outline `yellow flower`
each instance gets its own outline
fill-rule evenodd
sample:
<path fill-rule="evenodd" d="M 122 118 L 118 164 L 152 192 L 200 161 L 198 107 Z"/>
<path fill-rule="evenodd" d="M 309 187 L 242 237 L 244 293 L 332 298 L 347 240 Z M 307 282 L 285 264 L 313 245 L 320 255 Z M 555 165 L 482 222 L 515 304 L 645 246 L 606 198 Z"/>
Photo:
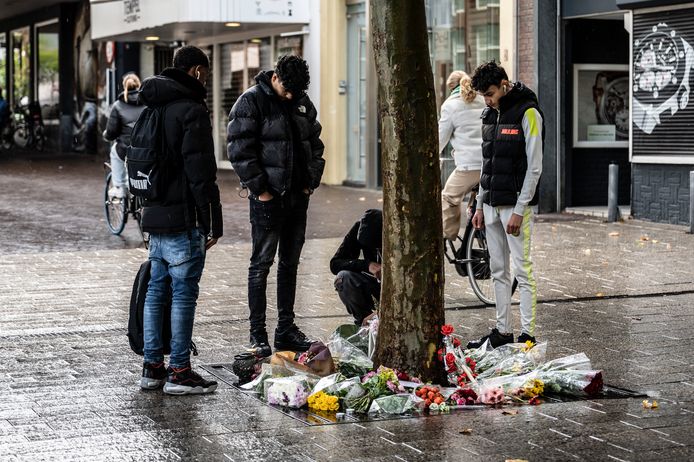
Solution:
<path fill-rule="evenodd" d="M 522 348 L 522 351 L 525 352 L 529 351 L 531 349 L 535 346 L 535 343 L 529 340 L 527 340 Z"/>
<path fill-rule="evenodd" d="M 335 396 L 329 395 L 321 391 L 316 393 L 309 396 L 308 401 L 309 408 L 321 411 L 335 411 L 339 410 L 339 399 Z"/>

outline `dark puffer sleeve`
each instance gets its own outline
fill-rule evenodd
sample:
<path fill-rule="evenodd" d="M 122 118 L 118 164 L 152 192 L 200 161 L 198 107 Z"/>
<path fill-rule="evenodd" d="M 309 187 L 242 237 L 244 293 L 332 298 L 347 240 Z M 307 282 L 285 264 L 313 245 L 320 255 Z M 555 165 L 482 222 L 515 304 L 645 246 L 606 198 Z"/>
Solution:
<path fill-rule="evenodd" d="M 330 268 L 332 273 L 336 275 L 343 270 L 358 272 L 368 272 L 369 268 L 369 262 L 365 259 L 359 258 L 362 252 L 362 249 L 357 239 L 360 223 L 356 222 L 345 237 L 342 243 L 330 261 Z"/>
<path fill-rule="evenodd" d="M 325 160 L 323 159 L 324 149 L 324 145 L 320 138 L 322 127 L 317 118 L 317 112 L 313 104 L 309 99 L 308 104 L 309 109 L 308 111 L 310 122 L 310 135 L 309 140 L 311 148 L 311 155 L 308 162 L 308 167 L 310 179 L 310 189 L 315 189 L 320 185 L 325 165 Z"/>
<path fill-rule="evenodd" d="M 221 237 L 222 229 L 220 195 L 216 180 L 217 169 L 212 138 L 212 129 L 208 113 L 203 105 L 193 104 L 184 117 L 182 126 L 183 132 L 181 147 L 185 173 L 188 180 L 188 185 L 194 199 L 199 220 L 205 231 L 213 237 Z"/>
<path fill-rule="evenodd" d="M 119 108 L 119 102 L 117 101 L 112 107 L 108 118 L 106 128 L 103 134 L 103 138 L 107 141 L 114 141 L 121 135 L 122 129 L 122 119 Z"/>
<path fill-rule="evenodd" d="M 260 160 L 261 145 L 259 132 L 262 119 L 255 101 L 256 96 L 254 92 L 248 91 L 241 95 L 232 108 L 229 116 L 230 120 L 227 129 L 227 151 L 228 157 L 235 171 L 244 185 L 255 195 L 259 195 L 268 190 L 268 178 Z"/>

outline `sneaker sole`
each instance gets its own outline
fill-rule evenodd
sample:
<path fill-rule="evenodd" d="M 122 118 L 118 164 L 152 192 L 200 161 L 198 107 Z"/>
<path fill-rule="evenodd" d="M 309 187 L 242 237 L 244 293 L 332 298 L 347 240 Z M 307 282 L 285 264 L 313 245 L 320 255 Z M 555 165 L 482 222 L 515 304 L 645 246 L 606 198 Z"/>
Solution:
<path fill-rule="evenodd" d="M 161 380 L 143 377 L 142 377 L 140 381 L 140 388 L 144 390 L 155 390 L 161 387 L 166 383 L 164 379 Z"/>
<path fill-rule="evenodd" d="M 201 394 L 205 394 L 210 393 L 215 391 L 217 387 L 217 383 L 208 387 L 197 386 L 195 387 L 173 384 L 167 381 L 163 388 L 163 392 L 170 395 L 182 395 Z"/>

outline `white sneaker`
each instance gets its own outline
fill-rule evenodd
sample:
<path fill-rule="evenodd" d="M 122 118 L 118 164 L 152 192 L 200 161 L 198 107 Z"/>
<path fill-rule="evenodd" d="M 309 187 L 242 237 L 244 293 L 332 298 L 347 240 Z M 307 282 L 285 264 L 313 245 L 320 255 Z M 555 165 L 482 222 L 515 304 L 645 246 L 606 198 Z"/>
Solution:
<path fill-rule="evenodd" d="M 120 186 L 114 186 L 109 189 L 108 194 L 110 198 L 116 198 L 121 199 L 125 197 L 126 195 L 126 189 Z"/>

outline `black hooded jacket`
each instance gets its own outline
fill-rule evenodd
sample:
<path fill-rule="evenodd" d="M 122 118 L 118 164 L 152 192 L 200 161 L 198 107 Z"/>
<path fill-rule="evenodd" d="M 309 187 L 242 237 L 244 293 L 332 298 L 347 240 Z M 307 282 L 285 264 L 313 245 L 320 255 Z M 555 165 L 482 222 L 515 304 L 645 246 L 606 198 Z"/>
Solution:
<path fill-rule="evenodd" d="M 112 141 L 116 140 L 116 151 L 121 159 L 125 160 L 126 150 L 130 143 L 130 135 L 135 124 L 144 107 L 139 100 L 139 91 L 132 90 L 127 93 L 127 102 L 125 99 L 125 92 L 121 93 L 112 107 L 103 136 L 106 141 Z"/>
<path fill-rule="evenodd" d="M 297 187 L 317 188 L 320 184 L 325 162 L 323 158 L 324 145 L 320 139 L 321 126 L 317 119 L 316 109 L 306 94 L 297 95 L 290 102 L 283 102 L 274 92 L 271 82 L 273 71 L 262 71 L 255 78 L 257 84 L 243 93 L 231 109 L 227 131 L 227 154 L 242 183 L 256 196 L 268 191 L 274 195 L 281 195 L 292 189 L 292 180 L 299 178 L 306 184 Z M 305 172 L 293 172 L 296 158 L 296 164 L 303 166 Z M 299 140 L 294 139 L 294 132 L 299 134 Z M 294 152 L 298 148 L 300 152 Z"/>
<path fill-rule="evenodd" d="M 375 209 L 370 209 L 365 212 L 363 217 L 353 225 L 335 254 L 330 261 L 330 268 L 332 273 L 336 275 L 343 270 L 359 272 L 369 272 L 369 263 L 373 262 L 381 263 L 382 236 L 382 214 L 381 210 Z M 359 257 L 363 254 L 363 258 Z"/>
<path fill-rule="evenodd" d="M 170 161 L 168 168 L 168 187 L 163 199 L 157 202 L 147 201 L 143 211 L 142 222 L 144 230 L 153 233 L 178 233 L 199 226 L 211 237 L 222 237 L 223 229 L 219 190 L 215 180 L 217 170 L 210 117 L 205 103 L 206 89 L 200 82 L 183 71 L 173 68 L 167 68 L 159 75 L 148 78 L 143 82 L 140 92 L 140 100 L 149 107 L 165 106 L 163 123 L 164 137 L 167 141 L 167 157 Z"/>

